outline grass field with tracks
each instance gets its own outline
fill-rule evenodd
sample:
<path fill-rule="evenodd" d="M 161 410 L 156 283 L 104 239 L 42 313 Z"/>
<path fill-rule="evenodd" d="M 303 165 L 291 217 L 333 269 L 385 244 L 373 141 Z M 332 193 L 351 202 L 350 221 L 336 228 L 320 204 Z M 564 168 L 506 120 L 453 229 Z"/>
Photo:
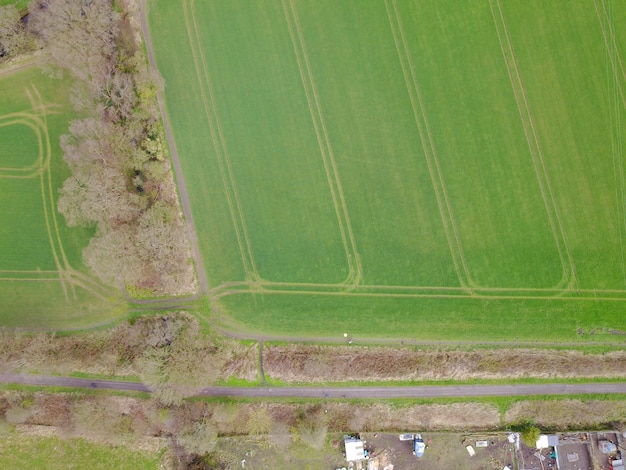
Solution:
<path fill-rule="evenodd" d="M 159 68 L 165 78 L 167 108 L 182 166 L 217 321 L 232 329 L 303 336 L 335 336 L 346 329 L 355 335 L 428 339 L 532 340 L 544 335 L 554 341 L 619 341 L 626 328 L 622 313 L 626 304 L 626 188 L 624 162 L 624 112 L 626 107 L 625 10 L 612 0 L 576 1 L 561 9 L 557 3 L 502 2 L 497 0 L 436 2 L 301 0 L 258 2 L 210 2 L 153 0 L 148 14 Z"/>
<path fill-rule="evenodd" d="M 119 296 L 102 286 L 87 274 L 81 259 L 81 252 L 91 236 L 91 230 L 68 228 L 56 208 L 57 193 L 68 173 L 59 144 L 60 136 L 67 131 L 69 122 L 74 116 L 68 97 L 69 83 L 44 76 L 35 65 L 13 70 L 5 68 L 0 75 L 0 325 L 28 328 L 66 329 L 97 324 L 111 320 L 121 313 L 113 307 Z"/>

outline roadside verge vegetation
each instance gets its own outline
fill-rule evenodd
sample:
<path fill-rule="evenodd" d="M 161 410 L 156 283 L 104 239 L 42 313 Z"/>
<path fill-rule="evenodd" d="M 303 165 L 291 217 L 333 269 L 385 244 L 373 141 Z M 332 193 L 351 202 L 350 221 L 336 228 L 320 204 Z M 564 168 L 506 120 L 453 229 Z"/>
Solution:
<path fill-rule="evenodd" d="M 241 456 L 234 461 L 223 444 L 237 437 L 245 439 L 249 446 L 257 446 L 287 456 L 319 452 L 344 433 L 371 432 L 404 432 L 417 429 L 423 432 L 479 432 L 512 430 L 522 432 L 532 446 L 535 440 L 534 433 L 583 429 L 610 429 L 623 432 L 626 403 L 623 396 L 600 399 L 586 397 L 552 400 L 546 397 L 506 399 L 506 404 L 496 399 L 468 400 L 434 399 L 417 402 L 406 400 L 373 403 L 367 400 L 318 400 L 305 402 L 296 399 L 267 402 L 222 399 L 192 400 L 166 406 L 153 400 L 125 395 L 112 395 L 99 391 L 50 393 L 45 390 L 0 390 L 0 439 L 5 443 L 45 436 L 61 446 L 68 446 L 61 441 L 75 442 L 78 438 L 87 443 L 118 447 L 117 454 L 141 450 L 144 455 L 162 455 L 166 468 L 234 468 L 226 463 L 240 464 Z"/>
<path fill-rule="evenodd" d="M 243 345 L 238 342 L 203 334 L 195 317 L 185 313 L 168 313 L 150 316 L 144 316 L 119 324 L 112 329 L 64 336 L 47 333 L 29 335 L 5 331 L 0 333 L 0 372 L 68 375 L 79 372 L 93 376 L 138 378 L 154 390 L 154 397 L 163 404 L 180 403 L 184 398 L 196 394 L 201 388 L 233 376 L 252 381 L 258 376 L 256 347 Z"/>

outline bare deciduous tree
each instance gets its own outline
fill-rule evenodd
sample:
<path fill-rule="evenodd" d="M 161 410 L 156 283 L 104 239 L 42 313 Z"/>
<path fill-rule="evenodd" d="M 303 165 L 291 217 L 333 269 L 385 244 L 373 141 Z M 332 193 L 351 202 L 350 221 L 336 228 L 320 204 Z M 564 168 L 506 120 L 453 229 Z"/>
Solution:
<path fill-rule="evenodd" d="M 0 6 L 0 60 L 14 56 L 24 51 L 28 46 L 29 42 L 29 38 L 22 24 L 20 13 L 15 5 Z"/>
<path fill-rule="evenodd" d="M 114 68 L 116 59 L 115 39 L 120 16 L 112 9 L 111 0 L 39 0 L 30 4 L 30 16 L 29 27 L 46 42 L 46 54 L 41 55 L 46 65 L 54 68 L 66 69 L 76 78 L 89 84 L 94 93 L 101 89 Z"/>
<path fill-rule="evenodd" d="M 203 417 L 200 421 L 196 421 L 188 428 L 183 431 L 177 438 L 178 444 L 182 446 L 187 453 L 202 456 L 213 451 L 217 442 L 218 433 L 207 418 Z"/>
<path fill-rule="evenodd" d="M 133 35 L 126 31 L 123 38 L 119 37 L 120 25 L 127 29 L 131 26 L 126 17 L 113 10 L 111 0 L 38 0 L 30 4 L 30 28 L 44 41 L 46 63 L 51 69 L 68 70 L 79 82 L 72 87 L 72 101 L 87 117 L 73 121 L 68 135 L 62 137 L 61 145 L 72 174 L 65 182 L 59 194 L 58 209 L 65 217 L 69 225 L 95 226 L 97 231 L 83 254 L 84 261 L 102 281 L 110 285 L 161 294 L 176 294 L 193 292 L 195 285 L 188 232 L 179 208 L 156 99 L 157 90 L 163 86 L 161 78 L 150 70 L 140 48 L 132 45 Z"/>

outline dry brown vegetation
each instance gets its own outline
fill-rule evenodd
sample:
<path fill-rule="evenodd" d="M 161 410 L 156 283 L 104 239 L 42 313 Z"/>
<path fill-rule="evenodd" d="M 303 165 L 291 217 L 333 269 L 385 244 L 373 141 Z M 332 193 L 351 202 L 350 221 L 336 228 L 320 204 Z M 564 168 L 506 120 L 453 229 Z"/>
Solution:
<path fill-rule="evenodd" d="M 505 422 L 510 423 L 533 421 L 539 428 L 580 429 L 602 425 L 620 426 L 616 423 L 626 422 L 626 400 L 588 400 L 584 401 L 567 399 L 555 400 L 522 401 L 512 405 L 504 415 Z"/>
<path fill-rule="evenodd" d="M 196 318 L 186 313 L 169 313 L 142 317 L 129 322 L 121 323 L 110 330 L 64 336 L 47 333 L 32 335 L 5 331 L 0 333 L 0 371 L 14 373 L 67 374 L 78 372 L 116 376 L 137 376 L 160 392 L 162 400 L 167 402 L 179 397 L 191 395 L 201 386 L 234 376 L 253 381 L 257 376 L 258 349 L 254 346 L 246 346 L 234 341 L 212 338 L 202 333 Z"/>
<path fill-rule="evenodd" d="M 494 406 L 480 403 L 459 403 L 447 405 L 426 404 L 401 407 L 384 404 L 359 404 L 334 401 L 310 404 L 282 403 L 228 403 L 189 401 L 164 407 L 153 400 L 100 394 L 3 391 L 0 395 L 0 420 L 13 425 L 34 425 L 55 427 L 61 434 L 71 437 L 80 436 L 93 441 L 120 444 L 149 437 L 173 436 L 191 449 L 197 449 L 199 440 L 207 445 L 219 435 L 248 435 L 281 441 L 287 431 L 289 442 L 300 441 L 309 446 L 322 445 L 327 432 L 398 431 L 418 428 L 422 430 L 461 430 L 494 428 L 500 424 L 499 410 Z"/>
<path fill-rule="evenodd" d="M 151 399 L 114 396 L 103 393 L 59 393 L 16 391 L 0 391 L 0 433 L 14 428 L 19 432 L 69 438 L 80 437 L 93 442 L 127 446 L 133 449 L 153 452 L 168 447 L 172 455 L 173 466 L 179 468 L 223 468 L 206 463 L 224 460 L 218 445 L 219 437 L 244 436 L 253 445 L 287 454 L 294 452 L 309 453 L 328 445 L 329 433 L 364 432 L 387 432 L 485 431 L 532 420 L 540 427 L 565 429 L 610 423 L 611 427 L 621 429 L 626 418 L 626 400 L 589 400 L 519 401 L 502 415 L 495 405 L 480 403 L 425 404 L 397 406 L 382 403 L 370 404 L 330 400 L 307 404 L 282 402 L 268 403 L 226 402 L 190 400 L 176 405 L 164 406 Z"/>
<path fill-rule="evenodd" d="M 89 396 L 81 394 L 5 391 L 0 396 L 0 420 L 13 426 L 22 426 L 24 432 L 36 432 L 68 438 L 79 437 L 94 442 L 118 445 L 126 445 L 131 447 L 146 446 L 148 438 L 161 436 L 166 429 L 159 416 L 159 409 L 152 400 L 144 400 L 115 396 Z"/>
<path fill-rule="evenodd" d="M 28 34 L 21 20 L 21 14 L 16 5 L 8 5 L 0 6 L 0 63 L 8 60 L 33 48 L 33 44 L 34 38 Z"/>
<path fill-rule="evenodd" d="M 626 351 L 617 351 L 604 354 L 587 354 L 583 352 L 542 349 L 483 349 L 471 351 L 459 350 L 418 350 L 407 348 L 289 345 L 285 346 L 266 346 L 264 348 L 264 371 L 267 377 L 287 382 L 322 382 L 422 380 L 450 380 L 521 378 L 529 377 L 540 378 L 565 378 L 626 377 Z"/>

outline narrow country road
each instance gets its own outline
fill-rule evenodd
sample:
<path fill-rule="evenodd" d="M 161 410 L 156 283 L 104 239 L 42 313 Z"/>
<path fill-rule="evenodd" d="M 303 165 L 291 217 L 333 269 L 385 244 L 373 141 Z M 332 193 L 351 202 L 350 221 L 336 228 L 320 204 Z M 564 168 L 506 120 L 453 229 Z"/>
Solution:
<path fill-rule="evenodd" d="M 619 383 L 531 384 L 497 385 L 385 386 L 337 387 L 304 386 L 300 387 L 270 387 L 266 386 L 252 387 L 209 387 L 202 389 L 198 396 L 215 397 L 263 397 L 336 398 L 378 399 L 401 398 L 471 397 L 510 396 L 597 394 L 626 394 L 626 382 Z M 129 391 L 150 392 L 150 388 L 141 383 L 109 380 L 74 378 L 70 377 L 9 374 L 0 374 L 0 382 L 40 386 L 72 387 Z"/>

